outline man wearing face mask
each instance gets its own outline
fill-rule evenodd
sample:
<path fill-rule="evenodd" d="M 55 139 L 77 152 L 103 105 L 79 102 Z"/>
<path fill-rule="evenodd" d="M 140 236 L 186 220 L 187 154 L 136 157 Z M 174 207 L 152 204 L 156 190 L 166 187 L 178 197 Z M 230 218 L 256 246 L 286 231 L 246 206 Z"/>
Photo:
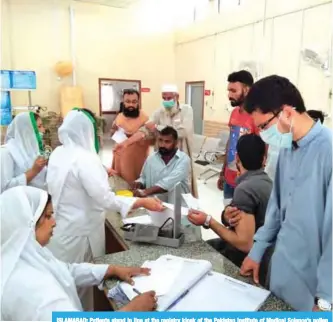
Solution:
<path fill-rule="evenodd" d="M 146 140 L 152 136 L 157 137 L 160 130 L 167 126 L 171 126 L 177 131 L 179 139 L 179 149 L 187 154 L 191 160 L 190 172 L 191 176 L 191 192 L 194 197 L 198 197 L 197 184 L 193 169 L 192 151 L 193 135 L 193 110 L 191 106 L 186 104 L 181 104 L 179 101 L 179 92 L 177 86 L 173 85 L 166 85 L 162 87 L 162 101 L 163 107 L 162 107 L 155 111 L 147 123 L 134 135 L 122 144 L 116 146 L 115 151 L 116 153 L 120 153 L 137 142 L 144 140 Z"/>
<path fill-rule="evenodd" d="M 295 86 L 286 78 L 274 75 L 262 79 L 255 83 L 248 94 L 245 105 L 245 110 L 251 114 L 256 125 L 260 130 L 260 135 L 267 144 L 276 146 L 280 148 L 273 190 L 268 204 L 264 226 L 260 228 L 254 237 L 254 244 L 248 256 L 242 264 L 241 274 L 248 276 L 253 275 L 254 281 L 258 283 L 258 273 L 263 254 L 268 247 L 275 242 L 275 248 L 271 261 L 270 288 L 273 293 L 292 306 L 295 310 L 306 311 L 314 310 L 331 311 L 332 307 L 332 131 L 319 122 L 315 122 L 307 113 L 301 94 Z"/>
<path fill-rule="evenodd" d="M 274 146 L 269 144 L 267 161 L 265 169 L 266 172 L 272 180 L 274 180 L 277 163 L 279 154 L 279 147 Z M 323 125 L 324 121 L 324 113 L 318 110 L 310 110 L 306 112 L 315 122 L 320 121 Z"/>
<path fill-rule="evenodd" d="M 111 128 L 111 136 L 117 131 L 123 131 L 127 137 L 131 137 L 134 134 L 148 121 L 148 117 L 140 108 L 140 95 L 138 91 L 133 89 L 126 89 L 123 93 L 123 108 L 122 112 L 118 114 Z M 130 146 L 121 153 L 114 153 L 111 174 L 116 174 L 123 178 L 128 183 L 132 182 L 138 178 L 141 172 L 144 162 L 148 156 L 149 148 L 149 142 L 146 140 L 142 140 L 134 145 Z"/>
<path fill-rule="evenodd" d="M 234 190 L 236 184 L 235 181 L 237 176 L 236 159 L 235 157 L 237 141 L 241 135 L 251 133 L 256 133 L 257 131 L 251 117 L 244 109 L 244 100 L 249 90 L 253 83 L 253 78 L 251 74 L 244 70 L 232 73 L 228 77 L 228 97 L 231 104 L 234 108 L 230 116 L 229 123 L 230 133 L 226 148 L 226 152 L 225 159 L 223 163 L 223 167 L 218 182 L 218 188 L 224 192 L 224 203 L 225 205 L 229 204 L 233 196 Z"/>
<path fill-rule="evenodd" d="M 141 197 L 156 195 L 163 201 L 173 203 L 172 197 L 173 197 L 172 191 L 175 185 L 180 182 L 182 189 L 182 193 L 190 193 L 189 176 L 190 160 L 186 153 L 179 150 L 177 146 L 178 140 L 178 135 L 176 130 L 171 127 L 167 126 L 158 134 L 158 151 L 149 156 L 144 165 L 140 178 L 130 185 L 134 191 L 134 196 Z"/>

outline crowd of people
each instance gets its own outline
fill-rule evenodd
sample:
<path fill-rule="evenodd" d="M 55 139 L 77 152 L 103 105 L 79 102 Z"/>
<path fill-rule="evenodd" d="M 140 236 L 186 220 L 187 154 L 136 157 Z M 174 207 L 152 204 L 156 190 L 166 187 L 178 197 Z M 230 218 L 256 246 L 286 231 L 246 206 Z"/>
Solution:
<path fill-rule="evenodd" d="M 183 192 L 199 198 L 192 156 L 193 134 L 193 111 L 191 106 L 180 103 L 178 88 L 172 84 L 162 87 L 162 106 L 149 118 L 140 106 L 140 93 L 132 89 L 124 90 L 121 110 L 111 128 L 111 135 L 121 129 L 128 139 L 115 145 L 111 169 L 103 167 L 100 157 L 95 116 L 90 110 L 75 108 L 67 114 L 58 131 L 60 144 L 48 158 L 43 153 L 43 134 L 45 130 L 39 115 L 32 112 L 23 112 L 16 116 L 8 127 L 5 143 L 1 148 L 1 193 L 0 200 L 1 216 L 2 320 L 50 320 L 52 311 L 64 311 L 93 310 L 92 287 L 113 276 L 130 283 L 133 276 L 150 272 L 146 269 L 92 264 L 94 258 L 105 254 L 104 212 L 110 210 L 119 212 L 124 219 L 133 210 L 140 207 L 159 212 L 164 210 L 163 201 L 173 203 L 173 189 L 179 182 Z M 266 287 L 296 310 L 306 311 L 313 310 L 332 311 L 332 131 L 322 124 L 324 120 L 323 113 L 315 110 L 307 111 L 299 90 L 286 78 L 274 75 L 255 81 L 249 72 L 243 70 L 229 74 L 227 87 L 230 103 L 234 108 L 228 122 L 230 133 L 217 188 L 223 191 L 225 205 L 219 221 L 203 211 L 189 209 L 188 224 L 213 230 L 218 238 L 206 242 L 238 266 L 242 275 L 253 277 L 254 281 Z M 143 311 L 155 310 L 157 298 L 152 291 L 137 296 L 122 310 Z M 133 197 L 116 196 L 109 185 L 109 176 L 122 176 L 133 192 Z M 156 150 L 149 155 L 150 145 Z M 16 309 L 19 302 L 22 309 Z"/>

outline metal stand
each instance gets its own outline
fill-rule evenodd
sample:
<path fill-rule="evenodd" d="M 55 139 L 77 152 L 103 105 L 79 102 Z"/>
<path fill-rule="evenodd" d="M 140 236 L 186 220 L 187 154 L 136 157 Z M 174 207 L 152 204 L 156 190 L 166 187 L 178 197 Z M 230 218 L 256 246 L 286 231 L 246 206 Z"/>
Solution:
<path fill-rule="evenodd" d="M 147 243 L 176 248 L 180 247 L 184 243 L 185 237 L 184 233 L 181 230 L 181 202 L 182 198 L 181 193 L 181 186 L 179 182 L 174 189 L 174 217 L 167 219 L 165 223 L 160 227 L 150 225 L 134 224 L 130 224 L 126 229 L 125 225 L 122 229 L 125 231 L 124 236 L 125 240 L 129 240 L 134 242 L 138 242 Z M 163 228 L 169 220 L 173 223 L 163 230 Z"/>

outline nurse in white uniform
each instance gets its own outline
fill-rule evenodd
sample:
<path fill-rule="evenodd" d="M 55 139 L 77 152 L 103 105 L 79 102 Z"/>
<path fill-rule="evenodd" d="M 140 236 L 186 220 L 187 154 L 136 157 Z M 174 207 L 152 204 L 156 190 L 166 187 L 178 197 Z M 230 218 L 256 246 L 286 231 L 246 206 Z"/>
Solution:
<path fill-rule="evenodd" d="M 0 152 L 1 160 L 1 193 L 7 189 L 17 186 L 23 186 L 28 185 L 47 190 L 46 189 L 46 180 L 47 160 L 42 157 L 43 151 L 43 143 L 42 138 L 45 131 L 40 116 L 32 112 L 24 112 L 17 115 L 7 129 L 7 134 L 5 142 L 5 145 L 1 146 Z"/>
<path fill-rule="evenodd" d="M 77 293 L 76 286 L 84 287 L 99 284 L 106 278 L 114 276 L 131 283 L 132 275 L 149 274 L 149 270 L 140 268 L 129 268 L 105 265 L 96 265 L 87 263 L 77 264 L 67 264 L 58 260 L 44 247 L 50 240 L 55 222 L 50 198 L 46 191 L 31 187 L 15 187 L 4 192 L 0 197 L 1 223 L 1 321 L 52 321 L 52 311 L 82 311 L 82 307 Z M 137 297 L 121 310 L 128 311 L 148 311 L 154 309 L 156 305 L 155 292 L 147 292 Z"/>
<path fill-rule="evenodd" d="M 59 260 L 71 263 L 91 262 L 93 258 L 105 255 L 105 217 L 104 210 L 110 210 L 120 211 L 124 218 L 130 210 L 141 207 L 156 211 L 164 210 L 161 201 L 155 198 L 144 198 L 140 199 L 115 196 L 109 186 L 108 175 L 98 155 L 98 143 L 95 118 L 89 110 L 75 109 L 67 114 L 58 132 L 60 141 L 62 145 L 54 150 L 49 159 L 47 181 L 50 195 L 51 193 L 57 226 L 54 231 L 54 236 L 48 247 Z M 93 304 L 93 298 L 92 289 L 78 290 L 85 311 L 92 310 Z"/>

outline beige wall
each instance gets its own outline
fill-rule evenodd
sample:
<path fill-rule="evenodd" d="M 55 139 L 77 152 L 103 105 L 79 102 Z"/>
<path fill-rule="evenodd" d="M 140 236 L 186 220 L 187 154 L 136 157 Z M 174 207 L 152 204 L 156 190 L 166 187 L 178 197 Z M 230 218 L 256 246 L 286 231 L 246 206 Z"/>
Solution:
<path fill-rule="evenodd" d="M 273 73 L 286 76 L 298 86 L 302 93 L 309 109 L 320 109 L 330 113 L 329 94 L 330 78 L 325 78 L 324 73 L 308 66 L 301 58 L 300 51 L 304 47 L 328 51 L 330 46 L 331 18 L 332 20 L 331 1 L 319 0 L 267 0 L 267 16 L 264 39 L 263 35 L 263 26 L 264 0 L 242 0 L 241 8 L 226 9 L 219 15 L 212 16 L 207 20 L 191 26 L 176 33 L 176 78 L 184 96 L 185 81 L 206 81 L 206 88 L 214 91 L 214 96 L 207 97 L 204 116 L 204 120 L 227 122 L 230 113 L 226 110 L 228 103 L 226 89 L 227 84 L 226 80 L 229 73 L 238 69 L 241 61 L 246 60 L 252 60 L 261 61 L 262 77 Z"/>
<path fill-rule="evenodd" d="M 75 14 L 74 43 L 75 51 L 77 84 L 83 88 L 85 106 L 97 112 L 99 108 L 98 87 L 98 78 L 138 79 L 142 81 L 142 86 L 151 88 L 151 93 L 143 93 L 142 103 L 145 110 L 150 113 L 160 105 L 160 86 L 165 82 L 174 82 L 175 78 L 174 65 L 174 39 L 172 33 L 152 34 L 145 34 L 137 31 L 137 27 L 140 22 L 140 17 L 135 17 L 134 13 L 129 10 L 119 9 L 87 3 L 72 2 Z M 7 34 L 12 40 L 10 46 L 1 52 L 7 58 L 11 53 L 11 63 L 2 64 L 4 68 L 36 70 L 37 76 L 37 90 L 32 93 L 32 104 L 46 105 L 50 110 L 59 111 L 59 87 L 63 84 L 71 84 L 71 78 L 59 82 L 52 68 L 58 60 L 71 60 L 69 9 L 70 0 L 9 0 L 9 17 L 3 24 L 8 29 Z M 28 104 L 27 94 L 14 92 L 13 97 L 13 105 Z"/>
<path fill-rule="evenodd" d="M 267 0 L 265 37 L 263 37 L 263 19 L 265 0 L 243 0 L 240 8 L 223 9 L 221 14 L 213 14 L 212 4 L 209 18 L 173 33 L 170 26 L 169 12 L 164 18 L 163 14 L 168 7 L 168 0 L 164 7 L 158 11 L 159 6 L 150 11 L 150 16 L 145 16 L 145 10 L 128 10 L 66 0 L 2 0 L 2 68 L 21 69 L 31 69 L 37 72 L 38 89 L 32 95 L 33 103 L 47 106 L 51 110 L 59 111 L 59 87 L 64 84 L 71 84 L 71 78 L 59 82 L 52 69 L 57 60 L 71 60 L 69 5 L 73 5 L 75 12 L 75 49 L 77 84 L 83 88 L 85 106 L 97 112 L 99 108 L 98 87 L 98 78 L 138 79 L 142 81 L 142 86 L 151 88 L 151 93 L 143 93 L 143 107 L 149 114 L 160 105 L 160 87 L 163 83 L 176 81 L 181 89 L 181 99 L 185 99 L 185 81 L 206 81 L 206 89 L 211 89 L 214 95 L 206 98 L 204 114 L 205 121 L 227 122 L 230 113 L 225 109 L 229 106 L 226 94 L 227 75 L 238 68 L 242 60 L 255 60 L 260 62 L 261 76 L 276 73 L 288 77 L 299 86 L 306 101 L 308 108 L 329 111 L 328 91 L 330 79 L 324 77 L 322 72 L 306 65 L 299 54 L 302 47 L 309 47 L 324 52 L 329 49 L 331 13 L 331 3 L 327 0 Z M 13 93 L 13 105 L 27 104 L 28 98 L 26 93 Z"/>

